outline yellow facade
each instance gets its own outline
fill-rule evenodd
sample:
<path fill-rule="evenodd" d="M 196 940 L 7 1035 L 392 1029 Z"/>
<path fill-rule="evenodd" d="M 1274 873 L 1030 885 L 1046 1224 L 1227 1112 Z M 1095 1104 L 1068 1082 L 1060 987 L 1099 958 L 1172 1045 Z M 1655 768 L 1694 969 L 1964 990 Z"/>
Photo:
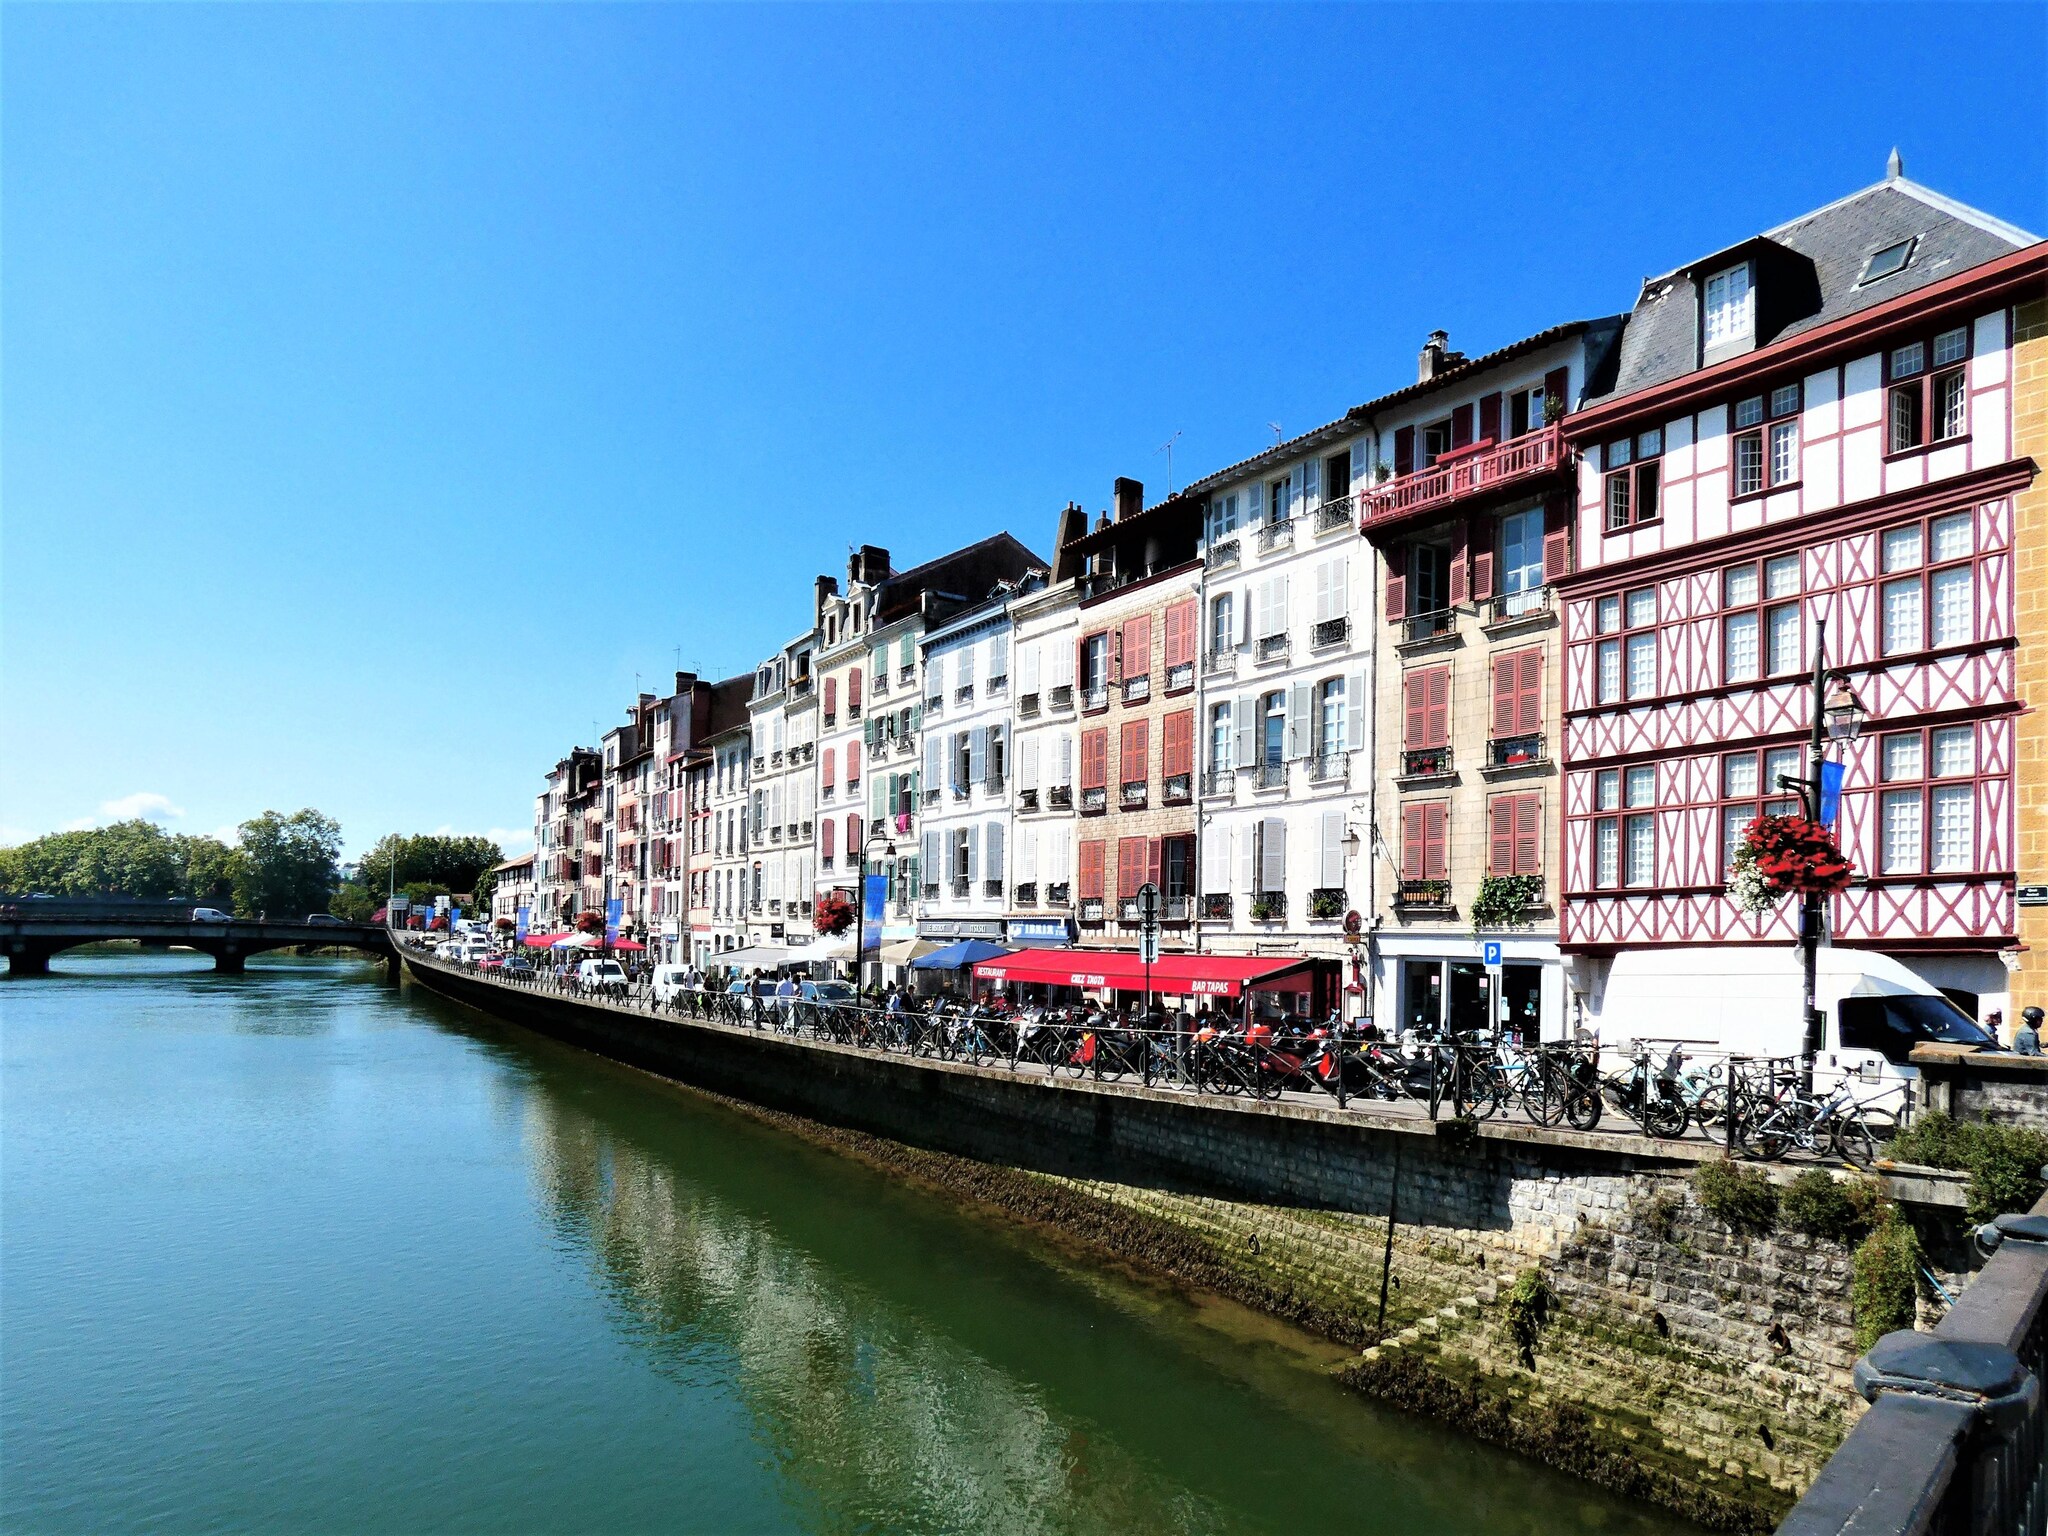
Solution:
<path fill-rule="evenodd" d="M 2048 885 L 2048 476 L 2038 475 L 2015 499 L 2016 628 L 2017 632 L 2016 685 L 2019 698 L 2030 708 L 2017 722 L 2016 804 L 2017 878 L 2020 887 Z M 2048 466 L 2048 299 L 2017 305 L 2015 320 L 2014 452 Z M 2030 1005 L 2048 1007 L 2048 905 L 2029 905 L 2018 908 L 2020 951 L 2013 986 L 2014 1009 L 2007 1028 L 2016 1027 L 2018 1009 Z"/>

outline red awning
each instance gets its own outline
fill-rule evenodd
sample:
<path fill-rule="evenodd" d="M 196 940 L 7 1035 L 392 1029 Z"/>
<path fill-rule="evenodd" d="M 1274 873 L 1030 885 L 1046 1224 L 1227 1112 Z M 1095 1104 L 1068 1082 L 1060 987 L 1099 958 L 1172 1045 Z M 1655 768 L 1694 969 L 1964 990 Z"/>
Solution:
<path fill-rule="evenodd" d="M 561 932 L 549 933 L 541 933 L 529 932 L 523 942 L 527 947 L 542 948 L 548 948 L 557 940 L 567 935 Z"/>
<path fill-rule="evenodd" d="M 1145 969 L 1135 952 L 1070 949 L 1033 949 L 976 963 L 973 975 L 984 980 L 1071 986 L 1089 990 L 1112 988 L 1140 992 L 1145 986 Z M 1163 954 L 1150 970 L 1153 991 L 1170 996 L 1240 996 L 1244 990 L 1265 988 L 1297 972 L 1305 972 L 1314 962 L 1304 957 L 1191 954 Z"/>
<path fill-rule="evenodd" d="M 608 947 L 614 951 L 625 952 L 640 952 L 645 950 L 646 946 L 632 939 L 622 938 L 611 941 Z"/>

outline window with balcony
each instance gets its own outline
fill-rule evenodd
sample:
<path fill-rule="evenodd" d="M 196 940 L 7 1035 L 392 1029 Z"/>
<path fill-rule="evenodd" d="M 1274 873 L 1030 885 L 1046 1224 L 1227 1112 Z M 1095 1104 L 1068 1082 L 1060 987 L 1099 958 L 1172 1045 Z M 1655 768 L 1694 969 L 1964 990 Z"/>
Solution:
<path fill-rule="evenodd" d="M 1188 709 L 1167 714 L 1162 720 L 1162 802 L 1166 804 L 1185 804 L 1192 800 L 1194 761 L 1194 710 Z"/>
<path fill-rule="evenodd" d="M 1499 526 L 1499 587 L 1494 614 L 1496 620 L 1513 618 L 1541 609 L 1545 583 L 1544 548 L 1544 515 L 1541 509 L 1532 508 L 1503 517 Z"/>
<path fill-rule="evenodd" d="M 1488 765 L 1497 768 L 1513 767 L 1542 760 L 1543 652 L 1541 646 L 1497 654 L 1491 664 L 1491 732 L 1488 751 Z"/>
<path fill-rule="evenodd" d="M 1541 818 L 1542 797 L 1539 791 L 1493 796 L 1488 802 L 1488 874 L 1496 876 L 1532 876 L 1540 874 Z"/>
<path fill-rule="evenodd" d="M 1967 366 L 1971 351 L 1970 329 L 1964 325 L 1890 349 L 1886 357 L 1887 393 L 1886 397 L 1887 453 L 1901 454 L 1968 436 Z"/>
<path fill-rule="evenodd" d="M 1080 808 L 1085 814 L 1104 811 L 1107 806 L 1108 768 L 1107 762 L 1108 731 L 1105 726 L 1081 732 L 1080 743 Z"/>
<path fill-rule="evenodd" d="M 1448 805 L 1443 801 L 1406 804 L 1402 808 L 1402 841 L 1401 874 L 1396 901 L 1402 907 L 1443 908 L 1449 905 L 1447 833 Z"/>
<path fill-rule="evenodd" d="M 1451 555 L 1446 547 L 1419 543 L 1408 550 L 1404 597 L 1406 614 L 1403 638 L 1413 641 L 1433 638 L 1452 631 L 1455 620 L 1450 608 L 1449 586 Z"/>
<path fill-rule="evenodd" d="M 1446 664 L 1410 670 L 1403 676 L 1403 777 L 1421 777 L 1447 774 L 1453 770 L 1448 734 L 1448 714 L 1450 669 Z"/>

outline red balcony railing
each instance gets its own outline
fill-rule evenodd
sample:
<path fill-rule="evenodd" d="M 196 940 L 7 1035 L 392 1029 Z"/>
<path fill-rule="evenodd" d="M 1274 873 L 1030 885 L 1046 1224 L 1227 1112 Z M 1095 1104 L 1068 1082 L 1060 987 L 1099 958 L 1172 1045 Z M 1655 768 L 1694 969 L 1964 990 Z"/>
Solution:
<path fill-rule="evenodd" d="M 1365 531 L 1450 505 L 1467 496 L 1491 491 L 1564 468 L 1566 454 L 1559 426 L 1551 426 L 1498 445 L 1482 442 L 1441 457 L 1430 469 L 1399 477 L 1361 494 L 1361 530 Z"/>

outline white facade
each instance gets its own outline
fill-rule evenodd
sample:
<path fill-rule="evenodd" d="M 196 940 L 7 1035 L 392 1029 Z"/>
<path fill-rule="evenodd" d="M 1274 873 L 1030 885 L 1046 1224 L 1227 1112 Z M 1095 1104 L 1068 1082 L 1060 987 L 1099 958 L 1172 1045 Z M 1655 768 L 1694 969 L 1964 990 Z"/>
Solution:
<path fill-rule="evenodd" d="M 1014 682 L 1014 789 L 1012 794 L 1011 907 L 1006 938 L 1014 942 L 1046 942 L 1061 932 L 1072 938 L 1075 827 L 1074 788 L 1077 751 L 1074 669 L 1079 629 L 1078 591 L 1072 582 L 1015 598 L 1011 606 Z"/>
<path fill-rule="evenodd" d="M 812 861 L 817 777 L 816 748 L 817 717 L 811 634 L 805 633 L 756 669 L 755 692 L 748 705 L 752 753 L 747 817 L 751 834 L 746 913 L 749 943 L 808 942 L 811 936 L 809 917 L 813 879 Z"/>
<path fill-rule="evenodd" d="M 918 931 L 923 938 L 1002 940 L 1008 900 L 1013 741 L 1012 629 L 1005 598 L 961 614 L 923 638 L 924 696 L 920 771 L 904 774 L 913 790 L 922 783 L 923 813 L 918 830 L 923 885 L 918 910 Z"/>

